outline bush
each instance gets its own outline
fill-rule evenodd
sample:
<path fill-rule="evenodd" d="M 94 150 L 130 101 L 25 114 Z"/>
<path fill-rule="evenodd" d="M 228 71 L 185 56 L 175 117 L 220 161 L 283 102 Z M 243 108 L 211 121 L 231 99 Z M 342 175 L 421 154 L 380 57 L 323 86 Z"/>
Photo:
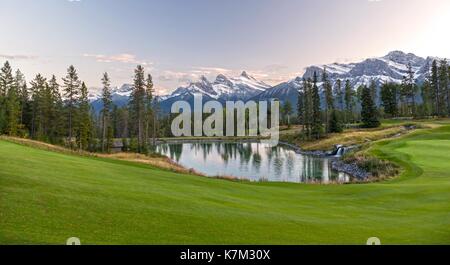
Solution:
<path fill-rule="evenodd" d="M 350 164 L 354 163 L 361 169 L 369 173 L 374 177 L 391 177 L 396 175 L 400 172 L 398 166 L 388 161 L 384 160 L 358 152 L 360 153 L 353 153 L 346 156 L 343 159 L 344 162 Z"/>

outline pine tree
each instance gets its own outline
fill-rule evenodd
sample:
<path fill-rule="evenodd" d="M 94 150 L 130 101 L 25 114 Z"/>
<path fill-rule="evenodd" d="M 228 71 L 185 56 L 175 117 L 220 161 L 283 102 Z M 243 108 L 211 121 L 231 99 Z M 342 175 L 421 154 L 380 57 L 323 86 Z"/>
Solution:
<path fill-rule="evenodd" d="M 433 60 L 432 64 L 431 73 L 431 88 L 433 103 L 433 114 L 435 115 L 439 115 L 440 113 L 440 95 L 438 71 L 437 61 Z"/>
<path fill-rule="evenodd" d="M 312 89 L 311 80 L 309 79 L 303 79 L 302 90 L 303 91 L 302 104 L 301 114 L 303 121 L 303 130 L 307 138 L 309 139 L 311 138 L 312 124 L 313 117 L 312 116 L 312 100 L 313 102 L 312 95 Z"/>
<path fill-rule="evenodd" d="M 290 127 L 290 116 L 292 113 L 292 106 L 289 100 L 286 100 L 283 105 L 283 110 L 282 108 L 283 113 L 283 117 L 284 116 L 286 120 L 286 124 Z"/>
<path fill-rule="evenodd" d="M 67 70 L 67 74 L 65 78 L 63 78 L 64 84 L 64 96 L 66 100 L 66 107 L 68 119 L 68 128 L 67 126 L 69 144 L 72 148 L 73 133 L 74 128 L 74 118 L 76 111 L 77 106 L 76 106 L 79 96 L 81 81 L 79 80 L 77 72 L 72 64 Z"/>
<path fill-rule="evenodd" d="M 362 111 L 361 109 L 362 126 L 366 128 L 374 128 L 380 126 L 380 123 L 377 117 L 377 113 L 371 90 L 368 86 L 363 86 L 362 90 L 361 99 L 361 103 Z"/>
<path fill-rule="evenodd" d="M 397 95 L 398 85 L 394 83 L 384 83 L 381 88 L 380 94 L 381 96 L 382 105 L 384 108 L 385 113 L 389 115 L 391 117 L 396 117 L 398 113 L 397 104 L 398 106 L 397 99 Z"/>
<path fill-rule="evenodd" d="M 311 134 L 313 135 L 315 139 L 319 139 L 321 136 L 323 132 L 323 131 L 320 108 L 320 99 L 319 90 L 317 84 L 317 75 L 315 71 L 313 77 L 312 98 L 312 130 Z"/>
<path fill-rule="evenodd" d="M 402 83 L 402 87 L 401 92 L 402 100 L 406 109 L 406 113 L 404 114 L 411 115 L 414 117 L 416 116 L 416 106 L 415 97 L 417 92 L 417 88 L 414 77 L 414 72 L 412 71 L 412 67 L 410 63 L 408 63 L 408 66 L 407 75 L 403 77 Z"/>
<path fill-rule="evenodd" d="M 155 118 L 156 120 L 156 115 L 153 109 L 153 99 L 154 101 L 153 94 L 153 82 L 152 77 L 149 73 L 147 76 L 145 90 L 146 88 L 145 101 L 145 144 L 147 147 L 147 142 L 150 137 L 149 133 L 150 127 L 154 128 L 154 130 L 156 125 Z M 152 141 L 153 146 L 155 143 L 155 131 L 153 131 L 152 136 L 153 140 Z"/>
<path fill-rule="evenodd" d="M 377 85 L 374 79 L 371 79 L 369 87 L 371 95 L 372 98 L 375 105 L 376 107 L 377 103 Z"/>
<path fill-rule="evenodd" d="M 39 108 L 38 115 L 39 124 L 38 129 L 38 139 L 42 141 L 51 141 L 50 137 L 53 138 L 52 124 L 54 120 L 55 116 L 54 109 L 53 92 L 48 83 L 45 83 L 44 89 L 40 93 L 39 98 L 40 100 L 38 104 Z"/>
<path fill-rule="evenodd" d="M 20 124 L 20 102 L 19 98 L 18 89 L 16 86 L 11 86 L 7 93 L 6 103 L 7 123 L 6 133 L 11 136 L 17 136 L 22 127 Z"/>
<path fill-rule="evenodd" d="M 432 114 L 433 104 L 433 99 L 432 86 L 431 79 L 430 70 L 428 62 L 427 61 L 425 68 L 426 70 L 425 79 L 422 85 L 421 93 L 422 101 L 423 99 L 422 108 L 422 116 L 429 116 Z"/>
<path fill-rule="evenodd" d="M 326 100 L 325 108 L 326 128 L 326 132 L 329 132 L 329 114 L 334 108 L 334 102 L 332 90 L 332 86 L 329 80 L 326 72 L 326 68 L 324 68 L 323 71 L 322 76 L 322 80 L 325 93 L 325 102 Z"/>
<path fill-rule="evenodd" d="M 13 89 L 14 83 L 14 79 L 12 73 L 12 69 L 8 61 L 6 61 L 0 71 L 0 135 L 1 133 L 5 133 L 7 132 L 8 124 L 8 119 L 7 106 L 8 104 L 7 99 L 9 90 Z"/>
<path fill-rule="evenodd" d="M 340 110 L 342 111 L 344 107 L 344 94 L 342 90 L 342 82 L 339 78 L 336 82 L 335 89 L 334 93 L 336 97 L 336 103 L 337 103 L 335 107 Z"/>
<path fill-rule="evenodd" d="M 331 114 L 330 121 L 329 132 L 332 133 L 339 133 L 343 131 L 342 125 L 339 120 L 339 118 L 335 109 L 333 109 Z"/>
<path fill-rule="evenodd" d="M 41 74 L 37 74 L 34 79 L 30 82 L 31 88 L 30 86 L 31 100 L 31 115 L 30 134 L 33 139 L 42 138 L 43 123 L 43 119 L 42 110 L 43 110 L 42 95 L 47 85 L 46 79 Z"/>
<path fill-rule="evenodd" d="M 112 137 L 113 131 L 111 124 L 111 117 L 112 99 L 111 90 L 110 86 L 111 86 L 110 80 L 108 74 L 105 72 L 101 81 L 103 85 L 102 94 L 102 99 L 103 107 L 101 111 L 102 122 L 102 131 L 101 148 L 102 152 L 109 152 L 112 147 L 111 142 L 112 144 Z"/>
<path fill-rule="evenodd" d="M 449 83 L 448 66 L 447 62 L 444 58 L 440 63 L 438 71 L 439 79 L 439 95 L 440 93 L 439 102 L 439 108 L 440 112 L 439 115 L 441 116 L 450 115 L 450 96 Z"/>
<path fill-rule="evenodd" d="M 50 113 L 49 111 L 50 118 L 49 139 L 51 143 L 60 143 L 65 134 L 64 127 L 64 118 L 63 120 L 64 114 L 63 103 L 61 95 L 59 90 L 60 86 L 57 82 L 56 76 L 52 74 L 52 78 L 48 81 L 48 90 L 49 88 L 48 94 L 50 97 Z"/>
<path fill-rule="evenodd" d="M 304 109 L 304 100 L 305 102 L 304 96 L 305 98 L 304 88 L 305 80 L 303 80 L 303 87 L 299 88 L 297 92 L 297 119 L 299 124 L 303 125 L 305 124 Z"/>
<path fill-rule="evenodd" d="M 18 92 L 18 97 L 20 104 L 20 124 L 25 127 L 26 122 L 26 118 L 28 110 L 29 104 L 29 97 L 27 85 L 26 81 L 24 76 L 18 68 L 14 79 L 15 86 Z"/>
<path fill-rule="evenodd" d="M 134 126 L 132 133 L 132 138 L 136 138 L 137 143 L 136 146 L 138 152 L 141 153 L 145 151 L 144 142 L 144 132 L 145 110 L 145 87 L 144 68 L 139 64 L 135 70 L 134 86 L 129 103 L 131 117 L 135 122 Z"/>
<path fill-rule="evenodd" d="M 14 80 L 12 72 L 12 69 L 9 63 L 9 61 L 6 61 L 0 71 L 0 96 L 6 97 L 7 94 L 10 88 L 11 89 L 14 85 Z"/>
<path fill-rule="evenodd" d="M 345 93 L 344 97 L 345 101 L 346 117 L 345 122 L 348 122 L 346 123 L 353 121 L 353 120 L 351 117 L 353 116 L 354 100 L 354 92 L 350 84 L 350 80 L 346 80 L 345 85 Z"/>
<path fill-rule="evenodd" d="M 90 144 L 92 139 L 91 138 L 92 131 L 91 124 L 90 106 L 88 98 L 88 91 L 87 87 L 84 82 L 82 82 L 80 91 L 80 95 L 78 103 L 79 109 L 77 117 L 78 117 L 77 125 L 77 140 L 80 150 L 88 150 Z"/>

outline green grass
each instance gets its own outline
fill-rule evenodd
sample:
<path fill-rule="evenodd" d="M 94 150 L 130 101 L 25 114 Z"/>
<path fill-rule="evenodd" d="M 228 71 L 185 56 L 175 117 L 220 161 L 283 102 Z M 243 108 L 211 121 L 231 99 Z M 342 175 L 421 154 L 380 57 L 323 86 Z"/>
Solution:
<path fill-rule="evenodd" d="M 0 140 L 0 244 L 64 244 L 66 239 L 73 236 L 79 237 L 83 244 L 322 244 L 365 244 L 366 239 L 373 236 L 379 237 L 383 244 L 450 244 L 450 128 L 448 124 L 439 128 L 419 130 L 403 138 L 375 143 L 369 152 L 397 162 L 405 169 L 399 178 L 379 183 L 340 185 L 312 185 L 281 183 L 257 183 L 237 182 L 173 173 L 137 163 L 71 155 L 36 149 Z"/>

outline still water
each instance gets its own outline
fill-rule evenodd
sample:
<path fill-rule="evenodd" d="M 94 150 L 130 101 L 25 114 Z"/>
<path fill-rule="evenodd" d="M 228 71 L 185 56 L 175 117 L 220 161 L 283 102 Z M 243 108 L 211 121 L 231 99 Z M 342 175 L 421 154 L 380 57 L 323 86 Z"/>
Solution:
<path fill-rule="evenodd" d="M 332 170 L 331 165 L 332 158 L 328 158 L 316 157 L 297 153 L 292 149 L 286 146 L 280 145 L 272 147 L 265 143 L 253 142 L 181 142 L 176 143 L 161 143 L 156 146 L 156 151 L 169 157 L 176 162 L 187 168 L 191 168 L 196 171 L 212 177 L 220 176 L 231 177 L 253 181 L 269 181 L 284 182 L 307 183 L 328 183 L 333 182 L 344 183 L 350 181 L 350 177 L 346 174 Z"/>

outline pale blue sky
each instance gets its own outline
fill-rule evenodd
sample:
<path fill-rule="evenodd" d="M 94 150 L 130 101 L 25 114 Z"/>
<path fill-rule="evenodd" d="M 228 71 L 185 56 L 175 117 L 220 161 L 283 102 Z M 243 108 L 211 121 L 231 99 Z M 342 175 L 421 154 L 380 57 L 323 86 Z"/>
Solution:
<path fill-rule="evenodd" d="M 450 0 L 304 0 L 230 0 L 226 1 L 206 0 L 165 0 L 155 1 L 133 0 L 122 1 L 118 0 L 0 0 L 0 15 L 2 22 L 0 29 L 0 62 L 9 59 L 14 66 L 23 70 L 29 80 L 38 72 L 48 76 L 53 73 L 61 78 L 69 64 L 74 64 L 79 71 L 82 78 L 92 87 L 100 86 L 101 72 L 109 71 L 114 85 L 131 82 L 134 68 L 138 63 L 143 64 L 154 77 L 156 85 L 161 92 L 167 92 L 202 74 L 212 77 L 219 73 L 235 75 L 244 70 L 269 83 L 273 84 L 296 77 L 307 65 L 336 62 L 357 61 L 363 58 L 383 55 L 392 50 L 402 50 L 424 56 L 428 55 L 450 57 L 448 26 L 450 22 Z"/>

